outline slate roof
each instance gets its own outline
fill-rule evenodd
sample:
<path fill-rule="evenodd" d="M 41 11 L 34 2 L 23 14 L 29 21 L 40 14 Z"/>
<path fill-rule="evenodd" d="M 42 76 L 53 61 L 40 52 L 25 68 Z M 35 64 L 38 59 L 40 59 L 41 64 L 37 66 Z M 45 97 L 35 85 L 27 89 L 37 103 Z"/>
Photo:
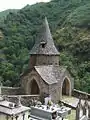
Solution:
<path fill-rule="evenodd" d="M 59 55 L 59 53 L 56 48 L 54 44 L 54 43 L 50 30 L 48 23 L 47 18 L 45 18 L 45 21 L 43 25 L 40 33 L 37 40 L 36 40 L 35 44 L 30 52 L 30 54 L 36 54 L 51 55 Z M 42 47 L 42 43 L 44 46 L 45 47 Z"/>
<path fill-rule="evenodd" d="M 35 69 L 44 81 L 48 84 L 52 84 L 56 83 L 61 80 L 63 79 L 61 79 L 64 74 L 66 70 L 66 67 L 56 66 L 51 65 L 47 65 L 45 66 L 36 66 L 34 67 Z"/>
<path fill-rule="evenodd" d="M 30 110 L 30 108 L 29 107 L 21 106 L 23 105 L 16 107 L 14 107 L 15 103 L 10 102 L 6 101 L 1 101 L 0 104 L 0 113 L 3 113 L 9 115 L 16 115 L 22 112 L 24 112 Z M 9 104 L 13 104 L 13 107 L 10 107 Z"/>

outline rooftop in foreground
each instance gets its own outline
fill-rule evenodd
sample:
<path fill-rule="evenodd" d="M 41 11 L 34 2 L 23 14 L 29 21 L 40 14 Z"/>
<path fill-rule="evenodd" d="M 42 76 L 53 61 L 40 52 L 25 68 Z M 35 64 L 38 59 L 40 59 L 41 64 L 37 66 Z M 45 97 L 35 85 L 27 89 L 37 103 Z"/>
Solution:
<path fill-rule="evenodd" d="M 23 105 L 17 106 L 15 105 L 17 104 L 10 102 L 9 102 L 5 100 L 6 101 L 0 101 L 0 113 L 3 113 L 9 115 L 16 115 L 22 112 L 24 112 L 30 110 L 30 108 L 29 107 L 21 106 Z"/>

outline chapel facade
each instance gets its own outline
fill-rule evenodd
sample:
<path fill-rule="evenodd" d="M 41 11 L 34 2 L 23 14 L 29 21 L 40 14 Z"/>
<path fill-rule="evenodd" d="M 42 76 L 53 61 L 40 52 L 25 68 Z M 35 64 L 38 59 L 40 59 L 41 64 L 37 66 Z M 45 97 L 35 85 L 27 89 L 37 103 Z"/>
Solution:
<path fill-rule="evenodd" d="M 67 67 L 61 66 L 58 64 L 60 63 L 59 60 L 60 54 L 56 48 L 54 44 L 54 43 L 50 30 L 49 25 L 46 17 L 44 23 L 42 26 L 42 28 L 38 38 L 37 39 L 31 51 L 30 52 L 30 61 L 29 68 L 28 72 L 24 73 L 21 78 L 22 83 L 21 81 L 22 90 L 23 89 L 25 94 L 37 95 L 38 93 L 40 96 L 45 95 L 50 95 L 53 101 L 56 101 L 61 99 L 62 97 L 62 95 L 66 95 L 70 96 L 72 93 L 73 88 L 74 84 L 73 79 L 67 70 Z"/>

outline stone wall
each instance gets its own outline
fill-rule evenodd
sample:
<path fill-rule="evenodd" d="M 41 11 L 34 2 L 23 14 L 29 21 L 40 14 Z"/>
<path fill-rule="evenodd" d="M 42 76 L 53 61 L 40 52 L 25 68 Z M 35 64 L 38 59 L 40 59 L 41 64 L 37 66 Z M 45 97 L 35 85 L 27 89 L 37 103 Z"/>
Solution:
<path fill-rule="evenodd" d="M 81 95 L 82 99 L 85 99 L 87 95 L 89 101 L 90 99 L 90 94 L 89 94 L 85 92 L 84 92 L 74 89 L 73 92 L 73 96 L 79 98 Z"/>
<path fill-rule="evenodd" d="M 32 69 L 36 64 L 36 55 L 31 55 L 30 58 L 29 64 L 29 68 Z"/>
<path fill-rule="evenodd" d="M 23 94 L 23 93 L 20 87 L 9 87 L 1 86 L 0 89 L 0 94 L 5 95 L 16 95 Z"/>
<path fill-rule="evenodd" d="M 59 56 L 48 56 L 41 55 L 37 56 L 37 58 L 36 65 L 59 65 Z"/>
<path fill-rule="evenodd" d="M 38 55 L 34 56 L 36 55 L 31 55 L 30 58 L 30 64 L 29 65 L 31 69 L 33 66 L 42 65 L 59 65 L 59 56 L 57 55 L 58 56 L 52 55 Z"/>
<path fill-rule="evenodd" d="M 39 74 L 34 70 L 32 70 L 32 71 L 22 78 L 22 82 L 21 83 L 22 89 L 23 89 L 25 94 L 30 95 L 31 94 L 31 90 L 32 86 L 31 83 L 34 79 L 35 80 L 38 86 L 40 91 L 40 95 L 43 93 L 47 93 L 47 95 L 49 91 L 47 90 L 49 89 L 47 84 L 43 81 Z"/>
<path fill-rule="evenodd" d="M 18 96 L 22 99 L 19 100 L 21 100 L 21 104 L 25 106 L 30 106 L 32 104 L 32 100 L 40 100 L 40 96 L 39 95 L 9 95 L 5 97 L 9 100 L 7 101 L 10 101 L 16 103 L 18 99 Z"/>

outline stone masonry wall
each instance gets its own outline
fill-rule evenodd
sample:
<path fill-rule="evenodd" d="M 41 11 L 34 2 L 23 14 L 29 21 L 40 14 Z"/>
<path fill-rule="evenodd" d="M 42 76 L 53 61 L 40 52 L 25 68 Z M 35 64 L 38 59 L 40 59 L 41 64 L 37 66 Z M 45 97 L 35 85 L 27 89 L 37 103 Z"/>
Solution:
<path fill-rule="evenodd" d="M 16 95 L 23 94 L 23 93 L 20 87 L 9 87 L 1 86 L 0 89 L 0 94 L 5 95 Z"/>
<path fill-rule="evenodd" d="M 17 100 L 18 96 L 22 99 L 19 100 L 21 100 L 21 104 L 25 106 L 30 106 L 31 105 L 33 100 L 40 100 L 40 96 L 38 95 L 8 95 L 7 97 L 8 101 L 10 101 L 16 103 L 18 99 Z"/>
<path fill-rule="evenodd" d="M 82 99 L 86 99 L 86 95 L 88 98 L 89 101 L 90 99 L 90 94 L 89 94 L 85 92 L 84 92 L 74 89 L 73 92 L 73 96 L 79 98 L 81 96 Z"/>
<path fill-rule="evenodd" d="M 40 55 L 37 56 L 36 65 L 59 65 L 59 56 L 47 56 L 41 55 L 39 56 Z"/>
<path fill-rule="evenodd" d="M 40 92 L 40 94 L 44 93 L 44 92 L 48 94 L 49 90 L 48 92 L 48 86 L 42 79 L 35 70 L 31 70 L 33 71 L 27 74 L 27 75 L 22 78 L 22 89 L 24 89 L 25 93 L 25 94 L 30 95 L 31 93 L 31 82 L 33 79 L 37 82 Z"/>
<path fill-rule="evenodd" d="M 49 55 L 51 56 L 47 55 L 48 56 L 42 55 L 38 55 L 34 56 L 36 55 L 32 55 L 31 54 L 30 59 L 29 67 L 32 68 L 35 66 L 40 65 L 59 65 L 59 56 Z"/>

